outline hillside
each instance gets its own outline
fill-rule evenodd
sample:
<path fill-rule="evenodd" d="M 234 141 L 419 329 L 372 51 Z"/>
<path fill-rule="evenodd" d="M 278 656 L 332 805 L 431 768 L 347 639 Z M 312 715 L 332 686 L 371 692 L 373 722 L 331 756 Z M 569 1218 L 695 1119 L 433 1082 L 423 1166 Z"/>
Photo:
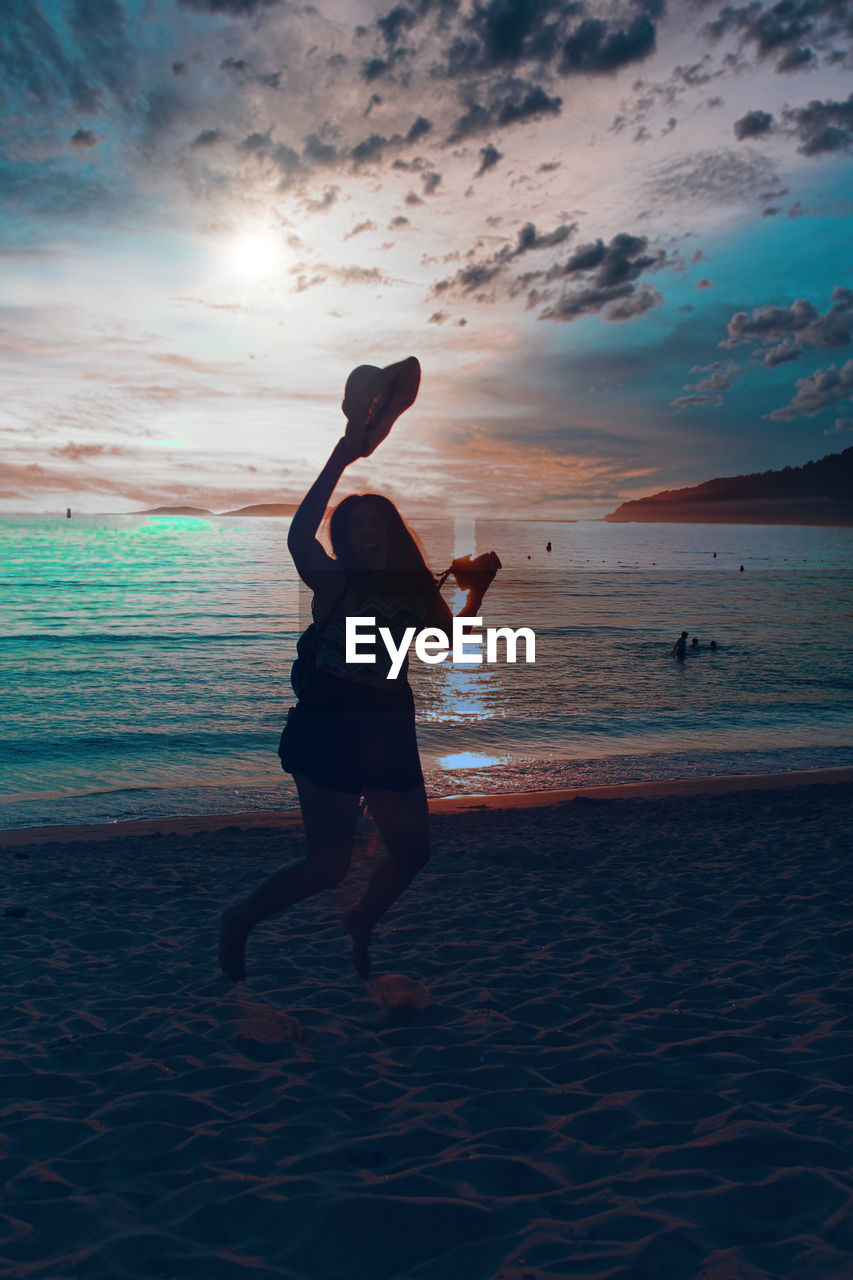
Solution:
<path fill-rule="evenodd" d="M 220 513 L 223 517 L 248 516 L 287 517 L 294 516 L 299 504 L 291 504 L 275 503 L 273 504 L 256 504 L 239 509 Z"/>
<path fill-rule="evenodd" d="M 625 502 L 604 519 L 613 522 L 704 522 L 833 525 L 853 525 L 853 446 L 843 451 L 797 467 L 739 476 L 713 479 L 693 487 L 663 491 L 643 498 Z"/>

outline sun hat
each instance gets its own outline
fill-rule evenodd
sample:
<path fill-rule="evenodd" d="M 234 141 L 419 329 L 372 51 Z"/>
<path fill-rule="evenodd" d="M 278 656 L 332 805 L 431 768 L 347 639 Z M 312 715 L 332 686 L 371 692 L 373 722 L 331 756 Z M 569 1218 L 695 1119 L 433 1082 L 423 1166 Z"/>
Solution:
<path fill-rule="evenodd" d="M 421 372 L 418 360 L 414 356 L 404 360 L 382 368 L 370 365 L 362 365 L 353 370 L 347 380 L 342 407 L 348 422 L 345 437 L 351 448 L 362 456 L 369 456 L 389 433 L 396 420 L 417 398 Z"/>

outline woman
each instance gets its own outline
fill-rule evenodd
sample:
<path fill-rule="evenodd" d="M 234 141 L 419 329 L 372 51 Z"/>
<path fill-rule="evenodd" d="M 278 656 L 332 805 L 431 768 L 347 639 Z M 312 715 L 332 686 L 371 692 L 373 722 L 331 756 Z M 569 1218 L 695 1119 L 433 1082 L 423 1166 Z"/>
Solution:
<path fill-rule="evenodd" d="M 319 632 L 309 670 L 299 672 L 299 704 L 290 712 L 280 748 L 283 767 L 295 777 L 309 850 L 303 860 L 279 870 L 222 914 L 219 959 L 223 973 L 234 982 L 245 979 L 245 944 L 252 927 L 298 901 L 341 882 L 349 869 L 361 794 L 382 835 L 386 847 L 358 904 L 345 915 L 356 972 L 366 980 L 370 970 L 368 946 L 374 925 L 402 893 L 430 857 L 427 802 L 416 742 L 412 693 L 406 677 L 406 663 L 396 679 L 386 679 L 390 663 L 378 644 L 375 663 L 345 663 L 344 633 L 346 616 L 376 617 L 376 627 L 389 626 L 398 645 L 406 626 L 437 627 L 449 635 L 453 619 L 412 535 L 389 499 L 373 494 L 348 497 L 334 510 L 329 527 L 334 556 L 328 555 L 315 536 L 345 466 L 370 451 L 348 429 L 293 517 L 287 543 L 300 576 L 314 593 L 312 612 Z M 469 596 L 459 616 L 475 616 L 501 561 L 491 552 L 472 561 L 466 558 L 451 566 Z"/>

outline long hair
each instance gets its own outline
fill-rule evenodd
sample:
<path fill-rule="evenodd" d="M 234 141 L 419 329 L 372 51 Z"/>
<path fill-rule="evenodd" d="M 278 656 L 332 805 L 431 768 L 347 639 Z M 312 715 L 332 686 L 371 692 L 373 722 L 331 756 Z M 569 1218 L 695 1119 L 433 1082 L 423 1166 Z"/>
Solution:
<path fill-rule="evenodd" d="M 405 522 L 394 504 L 382 494 L 349 495 L 337 505 L 331 515 L 329 530 L 334 556 L 343 568 L 361 578 L 376 577 L 394 581 L 395 587 L 409 594 L 426 594 L 436 590 L 436 580 L 426 563 L 423 552 L 415 535 Z M 347 532 L 350 514 L 361 504 L 369 504 L 381 514 L 385 525 L 388 549 L 388 566 L 383 571 L 369 571 L 352 546 Z"/>

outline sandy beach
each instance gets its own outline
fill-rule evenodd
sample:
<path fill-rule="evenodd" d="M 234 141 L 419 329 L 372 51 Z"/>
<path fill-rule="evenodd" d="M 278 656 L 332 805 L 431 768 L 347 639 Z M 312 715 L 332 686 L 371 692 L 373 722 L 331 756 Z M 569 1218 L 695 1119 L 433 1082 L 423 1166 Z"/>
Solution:
<path fill-rule="evenodd" d="M 277 815 L 0 833 L 7 985 L 2 1078 L 0 1270 L 22 1280 L 237 1280 L 241 1275 L 295 1280 L 540 1280 L 572 1276 L 592 1280 L 847 1280 L 853 1272 L 851 1181 L 853 1060 L 852 777 L 833 775 L 670 788 L 606 788 L 580 795 L 445 801 L 433 805 L 434 858 L 376 932 L 370 984 L 353 973 L 341 918 L 377 851 L 376 832 L 364 819 L 351 880 L 257 929 L 250 942 L 248 984 L 231 988 L 214 967 L 220 907 L 303 848 L 299 817 Z"/>

